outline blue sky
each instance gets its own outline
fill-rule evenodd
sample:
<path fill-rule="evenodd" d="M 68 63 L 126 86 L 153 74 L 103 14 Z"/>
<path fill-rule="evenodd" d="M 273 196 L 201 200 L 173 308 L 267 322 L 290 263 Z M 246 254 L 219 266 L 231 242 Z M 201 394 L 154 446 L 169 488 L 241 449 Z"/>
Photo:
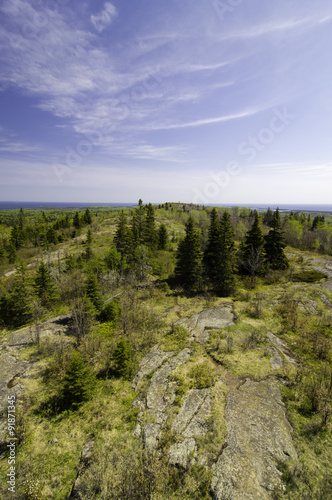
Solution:
<path fill-rule="evenodd" d="M 135 202 L 140 196 L 145 202 L 179 201 L 205 203 L 331 203 L 332 171 L 331 145 L 332 113 L 332 5 L 330 0 L 279 0 L 275 2 L 264 0 L 115 0 L 111 2 L 71 0 L 1 0 L 0 53 L 0 200 L 32 201 Z"/>

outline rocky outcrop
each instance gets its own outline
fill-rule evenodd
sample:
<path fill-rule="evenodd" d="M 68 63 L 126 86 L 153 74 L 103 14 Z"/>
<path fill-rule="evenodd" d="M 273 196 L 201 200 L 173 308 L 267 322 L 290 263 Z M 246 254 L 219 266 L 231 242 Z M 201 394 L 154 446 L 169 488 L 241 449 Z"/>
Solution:
<path fill-rule="evenodd" d="M 0 443 L 4 441 L 5 437 L 5 420 L 7 404 L 7 399 L 9 395 L 15 395 L 16 399 L 22 396 L 24 390 L 20 380 L 28 375 L 31 363 L 24 361 L 20 361 L 18 358 L 20 350 L 34 342 L 34 327 L 28 327 L 9 333 L 0 346 Z M 66 332 L 69 320 L 69 316 L 59 316 L 45 322 L 40 325 L 40 337 L 44 337 L 53 334 L 60 334 Z"/>
<path fill-rule="evenodd" d="M 215 308 L 210 308 L 204 309 L 199 313 L 189 318 L 185 318 L 178 320 L 176 324 L 180 325 L 188 329 L 191 333 L 193 339 L 203 343 L 207 341 L 209 337 L 208 330 L 225 328 L 227 326 L 234 324 L 234 315 L 232 305 L 228 304 L 224 304 Z"/>
<path fill-rule="evenodd" d="M 81 455 L 80 461 L 78 466 L 76 479 L 69 497 L 69 500 L 82 500 L 83 496 L 81 490 L 82 489 L 81 484 L 81 480 L 84 473 L 91 463 L 94 449 L 95 442 L 93 435 L 89 437 L 87 442 L 83 445 Z"/>
<path fill-rule="evenodd" d="M 172 430 L 186 438 L 198 437 L 204 435 L 207 431 L 208 421 L 211 414 L 211 406 L 210 389 L 191 389 L 188 393 L 178 415 L 175 419 L 172 428 Z"/>
<path fill-rule="evenodd" d="M 188 348 L 184 349 L 176 355 L 175 353 L 162 353 L 156 347 L 153 352 L 148 354 L 141 362 L 141 368 L 134 380 L 134 386 L 137 386 L 137 380 L 143 378 L 143 373 L 147 375 L 155 370 L 156 363 L 159 367 L 154 373 L 152 377 L 148 388 L 146 394 L 139 394 L 131 406 L 141 409 L 134 432 L 136 436 L 143 435 L 143 440 L 144 444 L 147 449 L 153 449 L 157 447 L 162 432 L 162 428 L 166 421 L 168 416 L 168 411 L 175 398 L 175 384 L 168 378 L 176 368 L 189 359 L 192 351 Z M 150 423 L 144 424 L 144 419 L 150 420 Z M 165 361 L 162 365 L 163 360 Z"/>
<path fill-rule="evenodd" d="M 240 381 L 226 371 L 216 383 L 228 386 L 229 393 L 225 411 L 226 437 L 218 456 L 199 454 L 197 444 L 198 439 L 204 438 L 211 429 L 213 418 L 211 389 L 189 389 L 176 416 L 171 410 L 175 397 L 176 384 L 170 376 L 177 367 L 189 361 L 191 354 L 190 349 L 185 349 L 179 353 L 161 352 L 157 345 L 145 357 L 133 382 L 135 390 L 139 387 L 144 376 L 152 376 L 147 388 L 137 396 L 132 406 L 141 409 L 135 429 L 135 435 L 142 437 L 144 445 L 148 450 L 158 448 L 169 418 L 173 418 L 167 428 L 171 430 L 173 443 L 168 450 L 169 464 L 184 469 L 196 462 L 207 465 L 213 463 L 212 468 L 213 477 L 211 485 L 214 500 L 241 500 L 272 499 L 277 494 L 281 494 L 284 488 L 277 464 L 291 458 L 296 460 L 297 456 L 292 440 L 292 429 L 287 420 L 278 381 L 272 374 L 260 382 L 249 379 Z M 208 338 L 210 329 L 223 328 L 233 323 L 234 317 L 232 307 L 228 304 L 212 309 L 205 309 L 190 318 L 184 318 L 177 322 L 191 332 L 191 340 L 197 340 L 203 344 Z M 287 343 L 272 333 L 267 332 L 272 370 L 278 370 L 287 362 L 297 365 Z"/>
<path fill-rule="evenodd" d="M 195 458 L 197 451 L 196 440 L 192 438 L 188 438 L 183 441 L 175 444 L 170 447 L 169 456 L 170 457 L 169 461 L 170 465 L 172 465 L 183 468 L 183 469 L 187 469 L 190 463 L 191 459 Z"/>
<path fill-rule="evenodd" d="M 155 345 L 151 350 L 143 359 L 139 365 L 139 369 L 134 379 L 132 384 L 132 388 L 136 391 L 138 387 L 140 382 L 143 378 L 143 377 L 148 375 L 154 371 L 158 368 L 170 357 L 174 356 L 175 352 L 164 352 L 159 350 L 159 345 Z"/>
<path fill-rule="evenodd" d="M 226 439 L 227 444 L 217 462 L 213 467 L 213 478 L 211 486 L 215 500 L 227 499 L 238 500 L 244 500 L 271 499 L 274 493 L 283 491 L 283 484 L 281 480 L 281 474 L 276 465 L 278 460 L 284 461 L 290 457 L 296 460 L 297 454 L 291 438 L 291 427 L 287 420 L 277 381 L 273 379 L 269 379 L 259 382 L 248 380 L 239 388 L 230 391 L 226 408 L 226 426 L 227 430 Z"/>
<path fill-rule="evenodd" d="M 271 362 L 274 369 L 277 369 L 276 364 L 280 364 L 281 361 L 281 367 L 283 363 L 282 362 L 282 357 L 280 362 L 280 352 L 286 360 L 295 367 L 297 364 L 296 362 L 290 354 L 289 347 L 286 341 L 283 340 L 278 337 L 271 332 L 267 332 L 267 336 L 269 340 L 277 351 L 275 351 L 274 352 L 275 360 L 271 359 Z M 275 363 L 275 366 L 273 366 L 273 363 Z M 276 355 L 275 352 L 277 353 Z"/>

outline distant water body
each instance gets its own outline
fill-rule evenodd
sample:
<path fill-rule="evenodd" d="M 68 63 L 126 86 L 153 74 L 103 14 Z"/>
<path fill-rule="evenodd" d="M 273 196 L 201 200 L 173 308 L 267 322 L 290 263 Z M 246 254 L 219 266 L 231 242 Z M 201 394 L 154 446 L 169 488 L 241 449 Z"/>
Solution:
<path fill-rule="evenodd" d="M 332 204 L 272 204 L 230 204 L 228 205 L 218 205 L 216 206 L 241 207 L 247 207 L 253 209 L 262 210 L 266 210 L 269 208 L 272 210 L 279 208 L 280 211 L 284 211 L 291 212 L 289 211 L 298 212 L 332 212 Z"/>
<path fill-rule="evenodd" d="M 21 209 L 49 209 L 47 208 L 55 209 L 59 209 L 70 208 L 75 209 L 93 207 L 128 207 L 137 206 L 133 203 L 89 203 L 81 202 L 83 203 L 75 202 L 19 202 L 0 201 L 0 210 Z"/>
<path fill-rule="evenodd" d="M 0 210 L 6 210 L 23 208 L 24 209 L 61 209 L 68 208 L 75 209 L 93 207 L 132 207 L 138 205 L 135 203 L 108 203 L 64 202 L 16 202 L 0 201 Z M 332 212 L 332 204 L 278 204 L 280 205 L 272 204 L 211 204 L 211 206 L 240 207 L 247 207 L 252 209 L 265 210 L 269 209 L 274 210 L 279 207 L 280 211 L 307 212 Z"/>

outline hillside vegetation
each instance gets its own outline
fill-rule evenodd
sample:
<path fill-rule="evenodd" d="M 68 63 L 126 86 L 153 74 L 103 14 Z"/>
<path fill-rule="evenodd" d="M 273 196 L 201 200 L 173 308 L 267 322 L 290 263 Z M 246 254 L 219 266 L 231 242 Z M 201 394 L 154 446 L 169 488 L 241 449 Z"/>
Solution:
<path fill-rule="evenodd" d="M 259 493 L 247 498 L 332 499 L 332 367 L 332 230 L 330 214 L 280 214 L 269 210 L 259 214 L 248 209 L 224 209 L 169 203 L 160 206 L 144 205 L 141 200 L 136 208 L 121 210 L 94 207 L 88 210 L 7 211 L 0 214 L 0 318 L 1 324 L 0 367 L 0 497 L 12 499 L 6 485 L 8 469 L 7 395 L 16 396 L 16 499 L 68 499 L 72 491 L 83 499 L 168 499 L 241 498 L 241 488 Z M 234 440 L 249 454 L 253 450 L 267 459 L 254 465 L 250 482 L 235 472 L 236 467 L 246 470 L 244 458 L 236 454 Z M 251 443 L 245 427 L 252 416 Z M 261 423 L 273 420 L 273 415 L 278 415 L 275 426 Z M 256 480 L 257 472 L 264 474 L 260 486 Z M 278 427 L 277 436 L 269 438 Z"/>

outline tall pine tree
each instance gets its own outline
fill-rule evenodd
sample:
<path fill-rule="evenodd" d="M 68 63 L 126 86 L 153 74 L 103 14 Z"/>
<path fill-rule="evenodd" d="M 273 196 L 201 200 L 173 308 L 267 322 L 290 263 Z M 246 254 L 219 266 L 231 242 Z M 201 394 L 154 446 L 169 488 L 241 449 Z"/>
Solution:
<path fill-rule="evenodd" d="M 272 228 L 266 236 L 265 239 L 265 246 L 266 260 L 272 269 L 279 270 L 283 270 L 289 268 L 289 263 L 287 258 L 284 252 L 284 249 L 286 246 L 284 234 L 282 230 L 279 209 L 277 209 L 274 214 L 272 225 Z"/>
<path fill-rule="evenodd" d="M 41 304 L 47 306 L 51 305 L 52 300 L 55 298 L 55 286 L 54 281 L 45 263 L 43 261 L 39 267 L 36 274 L 34 282 L 34 287 L 36 295 L 40 298 Z"/>
<path fill-rule="evenodd" d="M 254 221 L 252 225 L 245 238 L 244 244 L 242 245 L 241 254 L 241 259 L 242 269 L 250 274 L 253 280 L 255 275 L 264 271 L 264 267 L 265 255 L 264 247 L 265 243 L 263 234 L 261 229 L 260 222 L 260 218 L 256 210 L 254 213 Z"/>
<path fill-rule="evenodd" d="M 219 265 L 220 261 L 220 257 L 219 253 L 220 249 L 221 232 L 220 221 L 216 208 L 213 208 L 210 217 L 210 225 L 208 235 L 208 241 L 207 246 L 204 252 L 204 256 L 203 260 L 205 269 L 208 276 L 212 283 L 216 283 L 218 279 L 217 274 L 217 269 Z"/>
<path fill-rule="evenodd" d="M 217 292 L 225 297 L 231 294 L 234 289 L 235 279 L 235 248 L 234 235 L 230 221 L 230 215 L 225 211 L 220 221 L 219 217 L 215 208 L 211 213 L 211 218 L 208 239 L 208 243 L 204 255 L 204 262 L 207 274 Z"/>
<path fill-rule="evenodd" d="M 217 284 L 217 288 L 220 294 L 224 296 L 228 296 L 234 291 L 236 264 L 234 233 L 230 221 L 230 215 L 225 211 L 221 219 L 220 230 L 220 249 L 219 253 L 220 257 L 220 263 L 218 269 Z"/>
<path fill-rule="evenodd" d="M 187 290 L 196 291 L 200 289 L 202 285 L 202 270 L 203 272 L 202 260 L 203 254 L 201 248 L 201 240 L 199 232 L 194 227 L 194 219 L 190 216 L 186 224 L 186 234 L 183 240 L 181 240 L 178 247 L 175 273 L 181 285 Z"/>
<path fill-rule="evenodd" d="M 143 241 L 145 245 L 149 248 L 153 250 L 156 248 L 158 240 L 157 229 L 156 231 L 154 209 L 150 202 L 146 207 L 146 213 L 144 221 L 143 236 Z"/>
<path fill-rule="evenodd" d="M 122 210 L 119 215 L 114 241 L 116 246 L 117 251 L 121 253 L 122 258 L 131 259 L 133 254 L 133 239 L 132 232 L 127 224 L 127 219 L 125 214 L 123 210 Z"/>

